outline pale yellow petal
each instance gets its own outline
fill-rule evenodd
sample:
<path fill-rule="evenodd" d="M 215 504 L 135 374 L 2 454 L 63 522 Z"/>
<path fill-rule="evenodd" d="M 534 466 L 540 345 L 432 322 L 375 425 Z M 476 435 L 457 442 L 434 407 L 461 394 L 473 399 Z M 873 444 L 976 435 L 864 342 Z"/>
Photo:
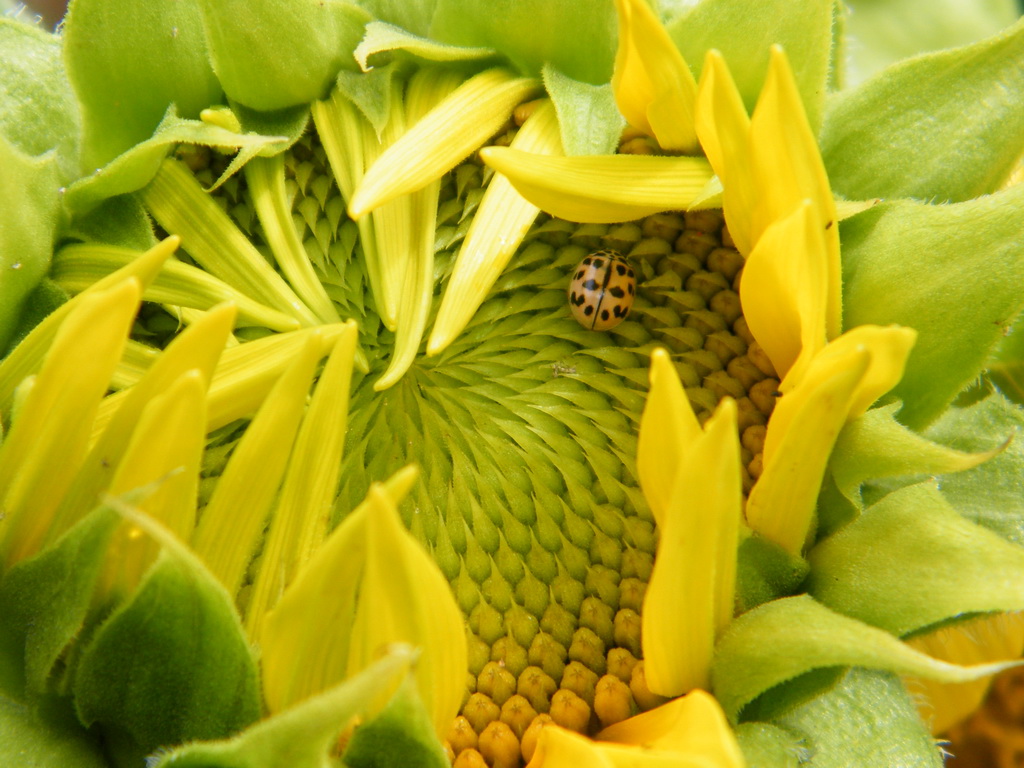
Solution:
<path fill-rule="evenodd" d="M 670 151 L 693 152 L 698 148 L 694 124 L 694 112 L 696 97 L 696 82 L 687 64 L 646 0 L 616 0 L 619 22 L 619 42 L 612 84 L 619 110 L 631 125 L 655 137 L 662 148 Z"/>
<path fill-rule="evenodd" d="M 554 216 L 582 223 L 610 223 L 636 220 L 660 211 L 686 209 L 702 190 L 712 175 L 710 167 L 704 158 L 627 155 L 561 157 L 539 155 L 502 147 L 486 147 L 480 151 L 481 158 L 498 172 L 504 174 L 523 197 Z"/>
<path fill-rule="evenodd" d="M 349 214 L 356 220 L 389 200 L 416 190 L 437 179 L 477 149 L 507 121 L 515 106 L 536 94 L 541 88 L 540 82 L 530 78 L 520 78 L 503 69 L 497 68 L 482 72 L 466 81 L 405 133 L 402 138 L 387 148 L 368 170 L 349 201 Z"/>
<path fill-rule="evenodd" d="M 836 207 L 816 139 L 807 121 L 801 98 L 786 56 L 777 45 L 772 50 L 768 74 L 751 122 L 753 172 L 758 188 L 765 191 L 758 199 L 753 212 L 753 235 L 755 241 L 766 228 L 776 221 L 789 215 L 808 198 L 813 201 L 818 225 L 824 237 L 825 251 L 822 255 L 827 269 L 826 329 L 830 340 L 841 332 L 841 271 Z"/>
<path fill-rule="evenodd" d="M 636 462 L 641 488 L 658 524 L 663 524 L 682 459 L 696 440 L 701 436 L 701 429 L 668 352 L 662 348 L 657 348 L 651 354 L 650 387 L 640 422 Z"/>
<path fill-rule="evenodd" d="M 779 375 L 783 378 L 800 358 L 802 369 L 826 344 L 825 314 L 826 308 L 827 274 L 824 245 L 813 204 L 806 199 L 785 217 L 774 222 L 757 241 L 745 264 L 740 287 L 740 295 L 745 317 L 751 332 L 765 351 Z"/>
<path fill-rule="evenodd" d="M 1024 614 L 998 614 L 985 616 L 907 640 L 911 647 L 934 658 L 963 665 L 971 665 L 1019 658 L 1024 650 Z M 991 682 L 991 677 L 964 683 L 945 684 L 921 678 L 907 678 L 906 683 L 918 704 L 919 712 L 934 734 L 941 734 L 976 710 L 980 705 Z"/>
<path fill-rule="evenodd" d="M 756 238 L 752 228 L 751 213 L 759 195 L 751 172 L 750 121 L 741 97 L 722 56 L 716 51 L 708 51 L 698 88 L 695 120 L 696 130 L 705 154 L 722 183 L 724 212 L 729 231 L 739 251 L 745 255 L 749 254 Z"/>
<path fill-rule="evenodd" d="M 733 610 L 737 540 L 742 498 L 735 402 L 727 397 L 708 421 L 704 432 L 681 458 L 669 506 L 661 530 L 655 561 L 644 599 L 642 617 L 642 635 L 646 676 L 651 691 L 664 696 L 677 696 L 696 688 L 709 688 L 715 638 L 731 618 Z"/>
<path fill-rule="evenodd" d="M 427 355 L 434 355 L 446 348 L 467 325 L 518 248 L 535 219 L 540 209 L 520 195 L 504 175 L 497 173 L 487 186 L 464 242 L 458 253 L 427 347 Z M 562 155 L 562 148 L 556 112 L 550 101 L 544 100 L 524 123 L 510 145 L 514 149 L 542 155 Z"/>

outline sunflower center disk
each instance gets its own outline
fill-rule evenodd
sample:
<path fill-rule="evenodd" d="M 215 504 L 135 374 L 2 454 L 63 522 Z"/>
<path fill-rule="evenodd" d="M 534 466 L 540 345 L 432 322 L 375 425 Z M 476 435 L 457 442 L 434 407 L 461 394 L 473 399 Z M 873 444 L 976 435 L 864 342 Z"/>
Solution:
<path fill-rule="evenodd" d="M 307 136 L 291 150 L 287 162 L 294 217 L 314 267 L 342 315 L 357 319 L 371 370 L 354 382 L 338 513 L 340 517 L 360 502 L 371 483 L 414 461 L 422 468 L 422 481 L 401 509 L 406 524 L 432 554 L 447 578 L 467 619 L 471 652 L 464 704 L 447 740 L 463 764 L 515 765 L 532 755 L 539 725 L 551 721 L 586 734 L 662 703 L 644 684 L 640 637 L 642 602 L 655 551 L 656 530 L 637 483 L 634 463 L 637 427 L 647 387 L 649 353 L 657 346 L 667 347 L 702 423 L 724 395 L 738 400 L 745 493 L 760 474 L 762 446 L 778 383 L 768 358 L 752 338 L 742 316 L 737 288 L 743 261 L 724 231 L 721 210 L 664 214 L 621 225 L 581 225 L 542 216 L 465 332 L 437 357 L 420 356 L 398 385 L 379 393 L 371 386 L 385 369 L 394 337 L 376 317 L 356 235 L 317 139 Z M 636 273 L 637 293 L 629 318 L 608 332 L 583 329 L 572 317 L 566 291 L 576 266 L 589 252 L 611 249 L 625 257 Z M 438 217 L 434 311 L 490 173 L 472 159 L 444 178 Z M 262 251 L 265 243 L 241 177 L 218 191 L 225 208 Z"/>

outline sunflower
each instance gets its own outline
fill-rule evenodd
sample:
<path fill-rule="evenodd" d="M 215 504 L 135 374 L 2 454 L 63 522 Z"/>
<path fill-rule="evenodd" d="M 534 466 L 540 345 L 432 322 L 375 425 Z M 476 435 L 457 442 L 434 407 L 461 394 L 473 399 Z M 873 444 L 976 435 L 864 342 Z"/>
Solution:
<path fill-rule="evenodd" d="M 939 753 L 901 675 L 961 684 L 1006 668 L 975 652 L 968 668 L 930 656 L 963 619 L 1020 610 L 1024 569 L 1011 490 L 1023 474 L 1013 395 L 1021 186 L 1004 186 L 1017 164 L 1018 82 L 992 73 L 1016 71 L 1020 25 L 976 45 L 901 62 L 854 89 L 840 90 L 841 13 L 833 3 L 753 9 L 708 0 L 664 22 L 640 0 L 584 9 L 573 3 L 517 3 L 499 12 L 470 2 L 409 6 L 301 3 L 150 4 L 141 20 L 92 0 L 77 0 L 59 38 L 7 21 L 0 30 L 16 60 L 4 107 L 3 163 L 18 202 L 4 213 L 6 359 L 0 365 L 0 463 L 4 743 L 11 761 L 189 765 L 563 764 L 572 760 L 733 766 L 855 759 L 860 764 L 935 764 Z M 597 331 L 571 316 L 565 288 L 579 268 L 606 269 L 597 251 L 615 251 L 637 281 L 628 318 Z M 965 91 L 987 107 L 963 114 Z"/>

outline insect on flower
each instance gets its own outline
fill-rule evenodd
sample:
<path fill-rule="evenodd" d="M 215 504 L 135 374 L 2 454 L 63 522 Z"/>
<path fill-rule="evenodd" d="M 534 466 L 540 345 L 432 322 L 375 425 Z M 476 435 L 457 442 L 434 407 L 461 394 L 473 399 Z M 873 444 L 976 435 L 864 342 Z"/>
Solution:
<path fill-rule="evenodd" d="M 599 331 L 608 330 L 615 327 L 629 314 L 635 295 L 636 282 L 634 270 L 622 255 L 612 250 L 599 250 L 590 254 L 582 260 L 575 271 L 569 287 L 569 301 L 573 316 L 586 328 Z"/>

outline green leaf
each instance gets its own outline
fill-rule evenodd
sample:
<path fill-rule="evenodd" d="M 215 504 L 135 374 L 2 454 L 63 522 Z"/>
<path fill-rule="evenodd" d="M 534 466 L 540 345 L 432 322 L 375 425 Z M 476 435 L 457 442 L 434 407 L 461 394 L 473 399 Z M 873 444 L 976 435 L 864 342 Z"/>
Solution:
<path fill-rule="evenodd" d="M 754 534 L 746 537 L 740 544 L 737 557 L 737 578 L 736 593 L 737 613 L 744 613 L 761 604 L 777 598 L 793 594 L 807 575 L 809 567 L 804 559 L 791 554 L 773 542 Z"/>
<path fill-rule="evenodd" d="M 859 518 L 815 546 L 807 556 L 812 568 L 806 586 L 808 593 L 829 608 L 902 637 L 963 614 L 1024 610 L 1024 549 L 967 520 L 950 507 L 932 481 L 894 491 L 865 512 Z"/>
<path fill-rule="evenodd" d="M 0 614 L 5 618 L 0 627 L 0 646 L 22 652 L 26 688 L 29 695 L 38 696 L 45 692 L 50 674 L 62 653 L 80 632 L 89 610 L 95 584 L 106 553 L 110 535 L 121 520 L 110 508 L 100 507 L 73 526 L 53 545 L 37 555 L 14 566 L 0 585 Z"/>
<path fill-rule="evenodd" d="M 162 161 L 173 147 L 181 143 L 190 143 L 213 147 L 240 148 L 251 157 L 260 150 L 289 140 L 288 136 L 248 134 L 237 133 L 202 121 L 183 119 L 177 116 L 172 106 L 151 137 L 133 147 L 93 174 L 76 182 L 68 189 L 66 197 L 68 207 L 74 211 L 86 212 L 106 199 L 141 189 L 154 177 Z"/>
<path fill-rule="evenodd" d="M 998 451 L 998 446 L 989 446 L 989 450 L 974 454 L 958 451 L 927 439 L 902 425 L 895 418 L 902 404 L 897 402 L 870 410 L 844 427 L 834 447 L 830 458 L 829 467 L 839 491 L 859 509 L 863 509 L 860 490 L 862 484 L 871 479 L 918 475 L 953 473 L 972 468 L 992 458 L 992 450 Z"/>
<path fill-rule="evenodd" d="M 1024 249 L 1020 234 L 1020 212 L 1024 203 L 1024 184 L 966 203 L 933 206 L 910 201 L 883 203 L 842 223 L 844 312 L 843 328 L 866 324 L 900 324 L 915 328 L 919 334 L 903 378 L 891 394 L 905 403 L 898 418 L 914 429 L 933 421 L 963 388 L 978 376 L 1003 336 L 1003 329 L 1024 307 Z"/>
<path fill-rule="evenodd" d="M 610 84 L 592 85 L 570 78 L 549 65 L 545 65 L 542 72 L 545 87 L 554 104 L 558 117 L 563 147 L 566 155 L 598 155 L 615 153 L 625 122 L 618 110 Z"/>
<path fill-rule="evenodd" d="M 967 408 L 950 408 L 925 432 L 926 437 L 969 451 L 981 451 L 995 447 L 1012 434 L 1014 438 L 1007 448 L 985 463 L 968 471 L 937 477 L 943 496 L 963 517 L 996 533 L 1017 545 L 1024 546 L 1024 459 L 1024 410 L 997 393 Z"/>
<path fill-rule="evenodd" d="M 814 698 L 776 721 L 777 725 L 804 735 L 806 748 L 812 753 L 811 764 L 816 768 L 889 768 L 894 765 L 903 768 L 942 768 L 942 753 L 919 716 L 913 701 L 897 675 L 864 669 L 850 669 L 832 690 Z"/>
<path fill-rule="evenodd" d="M 399 765 L 416 766 L 424 768 L 448 768 L 450 763 L 434 731 L 434 726 L 420 698 L 414 676 L 408 675 L 384 710 L 376 717 L 359 727 L 353 735 L 343 755 L 344 763 L 351 768 L 386 768 Z"/>
<path fill-rule="evenodd" d="M 929 51 L 963 46 L 996 34 L 1019 18 L 1021 10 L 1015 0 L 975 0 L 966 3 L 959 0 L 856 0 L 854 12 L 848 15 L 848 32 L 857 42 L 849 47 L 851 79 L 859 82 L 898 60 Z"/>
<path fill-rule="evenodd" d="M 231 99 L 258 111 L 273 111 L 308 103 L 325 97 L 339 70 L 356 66 L 352 54 L 363 34 L 364 26 L 371 19 L 366 12 L 349 3 L 317 0 L 196 0 L 201 8 L 214 67 L 226 93 Z"/>
<path fill-rule="evenodd" d="M 1015 167 L 1021 151 L 1021 137 L 1024 133 L 1024 20 L 1003 34 L 964 48 L 925 55 L 897 64 L 855 89 L 842 91 L 830 101 L 821 141 L 822 153 L 833 189 L 847 198 L 914 197 L 929 200 L 960 202 L 997 190 Z"/>
<path fill-rule="evenodd" d="M 201 18 L 195 0 L 76 0 L 71 5 L 64 29 L 64 55 L 69 77 L 82 109 L 83 130 L 82 168 L 86 173 L 101 167 L 153 134 L 171 104 L 183 118 L 197 118 L 200 110 L 220 100 L 221 89 L 209 61 Z"/>
<path fill-rule="evenodd" d="M 832 47 L 832 31 L 834 4 L 831 0 L 769 0 L 753 3 L 742 0 L 704 0 L 666 25 L 670 35 L 698 79 L 707 50 L 716 49 L 722 52 L 748 111 L 752 111 L 764 83 L 769 61 L 769 48 L 777 43 L 785 49 L 812 129 L 816 134 L 820 126 Z"/>
<path fill-rule="evenodd" d="M 431 38 L 460 46 L 493 48 L 505 55 L 524 74 L 538 76 L 546 63 L 574 79 L 593 84 L 602 84 L 610 81 L 616 45 L 616 14 L 612 2 L 582 3 L 577 0 L 520 0 L 502 3 L 497 7 L 489 0 L 439 0 L 430 32 Z"/>
<path fill-rule="evenodd" d="M 126 194 L 108 198 L 88 212 L 73 219 L 69 230 L 64 233 L 65 239 L 124 246 L 139 251 L 145 251 L 154 246 L 157 241 L 153 231 L 153 226 L 144 208 L 136 196 Z"/>
<path fill-rule="evenodd" d="M 408 646 L 390 646 L 385 656 L 359 674 L 328 690 L 258 723 L 232 739 L 213 743 L 192 744 L 164 754 L 152 768 L 277 768 L 284 766 L 299 768 L 322 768 L 329 765 L 326 757 L 336 744 L 338 733 L 356 717 L 365 715 L 372 707 L 374 701 L 394 688 L 399 679 L 407 673 L 417 654 Z"/>
<path fill-rule="evenodd" d="M 993 382 L 1005 396 L 1019 404 L 1024 404 L 1024 324 L 1019 317 L 1015 324 L 999 344 L 988 366 L 989 374 Z"/>
<path fill-rule="evenodd" d="M 0 200 L 4 201 L 0 214 L 0 350 L 6 348 L 18 325 L 20 312 L 27 297 L 46 272 L 61 214 L 57 163 L 53 154 L 34 158 L 28 156 L 0 136 Z"/>
<path fill-rule="evenodd" d="M 963 667 L 936 660 L 916 651 L 886 632 L 830 610 L 806 594 L 772 601 L 736 618 L 718 642 L 712 674 L 712 687 L 727 716 L 734 722 L 744 707 L 766 691 L 807 672 L 835 667 L 858 666 L 915 675 L 944 682 L 963 682 L 979 678 L 1013 666 L 1012 662 Z"/>
<path fill-rule="evenodd" d="M 9 343 L 9 349 L 13 349 L 40 323 L 49 315 L 69 299 L 69 294 L 55 282 L 48 277 L 44 277 L 27 297 L 21 311 L 18 324 Z"/>
<path fill-rule="evenodd" d="M 26 705 L 0 694 L 0 765 L 37 768 L 109 768 L 97 738 L 86 731 L 72 716 L 50 701 L 40 705 Z"/>
<path fill-rule="evenodd" d="M 71 89 L 61 60 L 59 39 L 32 26 L 0 18 L 0 69 L 4 74 L 0 86 L 0 134 L 27 155 L 35 156 L 56 148 L 62 180 L 68 181 L 78 176 L 78 156 L 81 128 L 77 102 Z"/>
<path fill-rule="evenodd" d="M 807 763 L 808 751 L 804 746 L 802 738 L 773 724 L 757 722 L 741 723 L 736 729 L 736 737 L 748 766 L 771 766 L 771 768 L 796 768 L 803 763 Z"/>
<path fill-rule="evenodd" d="M 98 629 L 83 653 L 73 685 L 80 720 L 88 724 L 99 724 L 123 757 L 146 755 L 159 747 L 200 739 L 225 738 L 259 718 L 260 706 L 257 668 L 231 598 L 202 565 L 182 544 L 173 545 L 173 535 L 166 533 L 160 537 L 165 547 L 134 593 Z M 135 513 L 123 512 L 152 534 L 153 522 L 143 523 Z"/>

